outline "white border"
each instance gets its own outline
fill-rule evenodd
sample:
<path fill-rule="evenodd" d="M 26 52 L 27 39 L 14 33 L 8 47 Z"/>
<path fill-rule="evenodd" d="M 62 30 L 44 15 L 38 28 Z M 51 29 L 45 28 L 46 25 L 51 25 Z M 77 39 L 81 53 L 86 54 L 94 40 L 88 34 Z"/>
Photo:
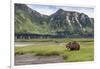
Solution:
<path fill-rule="evenodd" d="M 66 68 L 66 65 L 68 69 L 72 67 L 70 66 L 74 66 L 71 68 L 75 69 L 74 68 L 75 65 L 77 68 L 78 65 L 83 66 L 85 65 L 86 66 L 94 65 L 94 62 L 89 61 L 91 62 L 80 62 L 66 63 L 62 63 L 48 64 L 44 64 L 32 65 L 28 65 L 14 66 L 14 3 L 20 3 L 24 4 L 22 3 L 27 4 L 36 4 L 45 5 L 49 5 L 64 6 L 68 6 L 83 7 L 90 7 L 94 8 L 94 12 L 95 10 L 95 5 L 88 4 L 84 4 L 81 2 L 77 3 L 79 2 L 75 3 L 77 2 L 73 3 L 69 2 L 70 3 L 66 2 L 59 2 L 55 1 L 57 2 L 52 2 L 48 0 L 47 1 L 43 1 L 39 0 L 38 1 L 34 0 L 35 1 L 29 0 L 12 0 L 11 3 L 11 69 L 32 69 L 30 68 L 39 69 L 48 69 L 46 68 L 50 69 L 52 69 L 50 68 L 57 69 L 55 68 L 62 69 L 59 67 L 62 67 L 62 66 Z M 58 67 L 56 67 L 57 65 Z"/>
<path fill-rule="evenodd" d="M 10 6 L 11 10 L 11 17 L 10 15 L 11 19 L 11 34 L 10 32 L 11 37 L 10 42 L 11 40 L 10 45 L 11 43 L 11 48 L 10 52 L 11 54 L 11 58 L 10 67 L 13 68 L 14 68 L 14 4 L 11 0 L 11 8 Z"/>

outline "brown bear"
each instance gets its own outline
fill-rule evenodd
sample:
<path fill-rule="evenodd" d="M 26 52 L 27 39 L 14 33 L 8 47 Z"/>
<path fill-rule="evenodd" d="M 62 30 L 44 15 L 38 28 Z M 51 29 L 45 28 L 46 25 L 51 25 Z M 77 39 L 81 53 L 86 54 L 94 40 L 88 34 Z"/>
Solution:
<path fill-rule="evenodd" d="M 67 49 L 72 50 L 80 50 L 80 44 L 75 41 L 71 42 L 69 42 L 66 46 Z"/>

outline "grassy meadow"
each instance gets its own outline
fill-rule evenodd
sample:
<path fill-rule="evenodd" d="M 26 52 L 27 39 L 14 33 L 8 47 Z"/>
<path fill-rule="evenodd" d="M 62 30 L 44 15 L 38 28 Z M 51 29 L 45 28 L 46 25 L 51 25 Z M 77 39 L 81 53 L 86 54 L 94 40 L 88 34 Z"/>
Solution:
<path fill-rule="evenodd" d="M 37 43 L 33 45 L 35 46 L 31 45 L 32 46 L 18 47 L 16 45 L 15 50 L 15 55 L 20 55 L 31 54 L 37 56 L 59 56 L 63 57 L 64 61 L 67 62 L 71 62 L 86 61 L 93 61 L 94 59 L 94 40 L 90 38 L 91 39 L 87 38 L 88 39 L 84 38 L 86 39 L 82 38 L 64 38 L 58 39 L 59 38 L 55 39 L 34 39 L 26 40 L 22 39 L 18 40 L 15 41 L 26 42 L 24 41 L 29 42 L 27 41 L 31 42 L 35 43 L 33 42 Z M 78 51 L 73 51 L 67 50 L 65 46 L 69 41 L 77 41 L 80 45 L 80 50 Z M 37 44 L 41 43 L 40 44 L 42 45 L 37 46 Z M 48 45 L 43 44 L 45 43 L 48 43 Z M 54 42 L 52 43 L 50 45 L 50 42 Z"/>

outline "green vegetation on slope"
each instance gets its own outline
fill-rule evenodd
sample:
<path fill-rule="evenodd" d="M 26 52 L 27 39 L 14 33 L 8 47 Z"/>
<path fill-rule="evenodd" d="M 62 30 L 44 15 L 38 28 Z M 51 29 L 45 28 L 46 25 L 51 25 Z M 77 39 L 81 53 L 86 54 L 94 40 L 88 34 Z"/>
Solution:
<path fill-rule="evenodd" d="M 48 32 L 48 24 L 47 26 L 45 22 L 44 21 L 42 25 L 37 23 L 36 21 L 32 20 L 32 15 L 31 17 L 29 13 L 22 10 L 18 10 L 16 13 L 15 18 L 15 32 L 18 33 L 29 33 L 40 34 L 45 33 L 43 34 L 48 34 L 49 30 Z M 44 28 L 45 28 L 45 29 L 44 30 Z"/>
<path fill-rule="evenodd" d="M 21 33 L 25 33 L 40 34 L 93 34 L 93 17 L 92 20 L 85 14 L 82 14 L 77 12 L 70 11 L 70 12 L 63 10 L 60 10 L 60 9 L 55 13 L 49 16 L 41 14 L 38 12 L 28 7 L 27 5 L 23 4 L 15 4 L 15 33 L 19 34 Z M 73 14 L 77 15 L 75 14 L 77 13 L 77 14 L 78 17 L 71 15 Z M 70 16 L 66 14 L 69 14 L 70 13 Z M 85 17 L 82 17 L 83 16 Z"/>

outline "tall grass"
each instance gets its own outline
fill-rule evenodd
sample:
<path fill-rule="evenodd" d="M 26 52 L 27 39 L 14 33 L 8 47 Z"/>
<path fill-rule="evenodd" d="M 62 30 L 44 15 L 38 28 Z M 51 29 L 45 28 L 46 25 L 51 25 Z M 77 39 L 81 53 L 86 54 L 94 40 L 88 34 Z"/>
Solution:
<path fill-rule="evenodd" d="M 19 55 L 30 54 L 37 56 L 59 56 L 63 57 L 64 61 L 67 62 L 82 61 L 90 61 L 94 60 L 94 42 L 93 41 L 95 40 L 91 39 L 83 39 L 85 38 L 81 39 L 77 38 L 79 39 L 36 39 L 30 40 L 28 41 L 39 42 L 37 43 L 44 42 L 57 42 L 55 43 L 60 42 L 66 42 L 64 43 L 71 41 L 75 41 L 79 42 L 81 46 L 79 51 L 70 51 L 66 49 L 64 45 L 60 46 L 57 46 L 53 44 L 49 44 L 48 46 L 40 45 L 42 46 L 31 46 L 19 47 L 15 47 L 15 55 Z"/>
<path fill-rule="evenodd" d="M 35 55 L 40 55 L 38 54 L 46 56 L 47 55 L 51 55 L 49 54 L 54 55 L 58 55 L 64 51 L 66 49 L 64 47 L 60 46 L 28 46 L 26 47 L 16 47 L 15 50 L 16 48 L 15 53 L 16 55 L 20 55 L 28 53 L 35 53 Z"/>
<path fill-rule="evenodd" d="M 83 61 L 90 61 L 94 60 L 94 51 L 93 46 L 81 46 L 81 50 L 79 51 L 71 51 L 67 50 L 64 46 L 29 46 L 25 47 L 16 47 L 15 54 L 17 55 L 21 55 L 29 53 L 34 55 L 37 56 L 56 56 L 54 55 L 59 56 L 63 57 L 63 58 L 65 61 L 66 62 Z"/>

